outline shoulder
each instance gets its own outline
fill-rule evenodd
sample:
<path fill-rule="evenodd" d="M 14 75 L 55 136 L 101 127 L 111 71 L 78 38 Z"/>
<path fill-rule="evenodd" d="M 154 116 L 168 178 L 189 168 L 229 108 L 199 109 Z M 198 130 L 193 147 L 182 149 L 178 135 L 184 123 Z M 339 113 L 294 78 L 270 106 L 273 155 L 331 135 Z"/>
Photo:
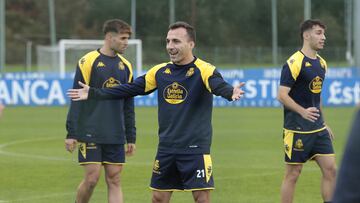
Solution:
<path fill-rule="evenodd" d="M 149 69 L 150 70 L 146 73 L 149 74 L 153 74 L 157 73 L 160 69 L 165 67 L 169 65 L 169 64 L 173 64 L 170 62 L 166 62 L 168 63 L 164 63 L 158 64 Z"/>
<path fill-rule="evenodd" d="M 194 63 L 197 69 L 198 68 L 200 70 L 201 74 L 210 75 L 212 75 L 214 71 L 216 68 L 215 66 L 198 58 L 197 58 L 195 62 Z"/>
<path fill-rule="evenodd" d="M 208 69 L 215 70 L 216 68 L 215 66 L 210 63 L 209 63 L 198 58 L 197 58 L 194 63 L 195 64 L 197 68 L 202 69 Z"/>
<path fill-rule="evenodd" d="M 328 67 L 327 68 L 327 64 L 326 60 L 319 55 L 317 53 L 317 56 L 319 59 L 321 67 L 325 69 L 326 71 Z"/>
<path fill-rule="evenodd" d="M 82 68 L 85 66 L 91 66 L 94 62 L 100 55 L 100 54 L 97 50 L 93 50 L 95 51 L 92 51 L 88 53 L 82 57 L 80 59 L 78 62 L 79 67 Z"/>
<path fill-rule="evenodd" d="M 296 52 L 288 58 L 286 63 L 289 67 L 290 69 L 293 68 L 301 68 L 304 57 L 304 53 L 303 55 L 300 51 L 298 51 Z"/>
<path fill-rule="evenodd" d="M 288 67 L 292 76 L 295 81 L 300 73 L 302 66 L 305 55 L 299 51 L 298 51 L 289 57 L 284 67 Z"/>
<path fill-rule="evenodd" d="M 132 70 L 132 64 L 123 56 L 119 54 L 118 55 L 118 56 L 121 60 L 128 68 Z"/>

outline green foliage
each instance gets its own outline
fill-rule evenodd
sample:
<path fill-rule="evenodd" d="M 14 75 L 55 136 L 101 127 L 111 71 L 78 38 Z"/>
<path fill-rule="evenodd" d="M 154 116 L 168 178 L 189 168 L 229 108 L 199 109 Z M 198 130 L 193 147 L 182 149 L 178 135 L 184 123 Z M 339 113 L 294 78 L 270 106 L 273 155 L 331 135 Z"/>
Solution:
<path fill-rule="evenodd" d="M 186 21 L 196 26 L 198 38 L 196 46 L 207 49 L 214 47 L 271 47 L 271 0 L 244 0 L 240 1 L 226 0 L 182 0 L 175 2 L 176 20 Z M 56 0 L 55 5 L 57 39 L 67 38 L 102 39 L 102 25 L 105 20 L 112 18 L 120 18 L 130 23 L 131 19 L 131 1 L 89 0 Z M 7 56 L 7 63 L 17 63 L 24 60 L 25 46 L 25 41 L 30 40 L 34 42 L 34 46 L 41 44 L 49 44 L 49 23 L 48 0 L 6 0 Z M 137 2 L 136 15 L 136 37 L 143 40 L 144 54 L 144 62 L 149 63 L 159 63 L 168 58 L 164 51 L 166 33 L 169 23 L 169 0 L 142 0 Z M 334 0 L 312 0 L 312 18 L 321 18 L 328 26 L 328 44 L 332 46 L 345 47 L 344 32 L 344 1 Z M 300 45 L 298 30 L 299 25 L 303 19 L 303 1 L 278 0 L 278 42 L 280 47 L 295 47 Z"/>
<path fill-rule="evenodd" d="M 60 202 L 74 202 L 75 191 L 82 178 L 83 169 L 76 164 L 77 155 L 67 153 L 64 148 L 65 126 L 67 107 L 7 107 L 0 121 L 0 201 L 35 203 Z M 213 115 L 213 124 L 214 132 L 212 149 L 215 183 L 216 188 L 212 193 L 212 201 L 218 203 L 231 203 L 252 202 L 256 203 L 279 202 L 279 192 L 284 170 L 282 142 L 282 108 L 215 108 Z M 126 202 L 137 203 L 150 202 L 151 192 L 148 187 L 157 144 L 157 108 L 136 108 L 136 114 L 138 134 L 136 155 L 128 159 L 122 174 L 122 184 Z M 315 163 L 311 162 L 306 164 L 296 190 L 295 203 L 306 203 L 321 202 L 320 187 L 320 171 Z M 337 157 L 341 157 L 346 136 L 354 108 L 325 108 L 325 119 L 336 135 L 335 146 Z M 106 202 L 106 187 L 102 176 L 93 196 L 92 202 Z M 180 192 L 174 194 L 173 203 L 193 202 L 190 193 Z"/>

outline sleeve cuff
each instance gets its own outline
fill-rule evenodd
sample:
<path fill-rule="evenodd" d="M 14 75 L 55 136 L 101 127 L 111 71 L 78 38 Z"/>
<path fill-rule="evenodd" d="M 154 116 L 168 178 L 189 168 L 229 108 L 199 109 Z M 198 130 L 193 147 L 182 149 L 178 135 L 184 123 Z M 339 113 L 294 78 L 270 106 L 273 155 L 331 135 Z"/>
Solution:
<path fill-rule="evenodd" d="M 135 144 L 136 142 L 136 136 L 126 136 L 127 143 L 130 143 Z"/>
<path fill-rule="evenodd" d="M 76 136 L 75 135 L 67 134 L 66 137 L 66 139 L 76 139 Z"/>

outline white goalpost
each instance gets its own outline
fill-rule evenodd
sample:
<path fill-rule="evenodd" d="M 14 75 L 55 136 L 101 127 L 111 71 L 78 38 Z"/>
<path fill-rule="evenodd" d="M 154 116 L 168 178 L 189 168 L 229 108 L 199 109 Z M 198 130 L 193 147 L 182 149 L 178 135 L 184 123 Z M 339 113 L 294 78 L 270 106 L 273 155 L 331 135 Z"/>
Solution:
<path fill-rule="evenodd" d="M 75 64 L 73 60 L 68 61 L 67 54 L 71 49 L 72 53 L 77 52 L 81 52 L 81 54 L 99 48 L 104 44 L 103 40 L 90 40 L 68 39 L 60 39 L 58 48 L 59 52 L 58 54 L 59 64 L 59 73 L 61 78 L 64 78 L 66 74 L 66 68 L 67 64 L 72 65 L 70 66 L 75 66 L 76 62 Z M 136 66 L 136 72 L 138 77 L 142 72 L 142 41 L 138 39 L 130 39 L 128 43 L 129 45 L 128 49 L 126 50 L 124 55 L 132 64 L 135 69 Z M 69 54 L 75 57 L 78 61 L 80 58 L 74 54 Z"/>

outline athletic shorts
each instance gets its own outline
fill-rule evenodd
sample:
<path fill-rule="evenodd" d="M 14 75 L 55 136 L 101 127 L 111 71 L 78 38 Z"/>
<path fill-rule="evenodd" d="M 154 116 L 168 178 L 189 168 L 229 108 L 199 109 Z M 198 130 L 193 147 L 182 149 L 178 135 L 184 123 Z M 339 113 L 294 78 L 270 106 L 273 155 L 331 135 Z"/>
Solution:
<path fill-rule="evenodd" d="M 158 152 L 154 163 L 152 176 L 151 180 L 150 189 L 160 191 L 186 191 L 205 190 L 214 189 L 214 184 L 212 172 L 212 165 L 211 156 L 208 154 L 174 154 L 160 153 Z"/>
<path fill-rule="evenodd" d="M 284 137 L 285 158 L 285 162 L 291 164 L 295 164 L 304 163 L 308 160 L 312 160 L 315 156 L 334 156 L 334 151 L 331 139 L 329 134 L 327 130 L 323 130 L 318 132 L 305 134 L 295 133 L 291 131 L 284 130 L 283 139 Z"/>
<path fill-rule="evenodd" d="M 79 151 L 78 156 L 79 163 L 80 165 L 87 164 L 124 164 L 125 162 L 125 152 L 124 145 L 122 144 L 104 144 L 88 143 L 84 143 L 80 142 L 78 146 Z"/>

